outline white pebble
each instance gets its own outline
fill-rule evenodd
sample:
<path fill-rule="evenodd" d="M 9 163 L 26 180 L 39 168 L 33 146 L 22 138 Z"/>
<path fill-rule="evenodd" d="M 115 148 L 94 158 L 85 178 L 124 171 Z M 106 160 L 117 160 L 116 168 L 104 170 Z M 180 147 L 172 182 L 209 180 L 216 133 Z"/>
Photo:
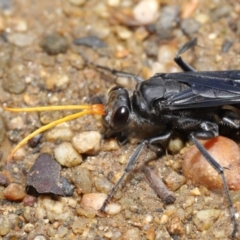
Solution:
<path fill-rule="evenodd" d="M 116 139 L 112 138 L 107 140 L 106 140 L 101 149 L 104 151 L 115 151 L 120 149 L 118 142 L 117 143 Z"/>
<path fill-rule="evenodd" d="M 133 11 L 133 15 L 135 19 L 136 20 L 141 24 L 149 24 L 154 22 L 157 20 L 159 11 L 159 2 L 156 0 L 142 0 L 134 7 Z"/>
<path fill-rule="evenodd" d="M 184 145 L 184 143 L 181 138 L 175 137 L 177 138 L 170 139 L 168 146 L 168 151 L 169 149 L 171 153 L 175 154 L 179 152 L 183 149 Z"/>
<path fill-rule="evenodd" d="M 115 203 L 109 203 L 106 207 L 106 208 L 105 212 L 110 215 L 114 215 L 118 214 L 121 210 L 121 206 Z"/>
<path fill-rule="evenodd" d="M 82 132 L 74 136 L 72 140 L 72 143 L 74 147 L 78 152 L 82 154 L 82 153 L 86 154 L 93 155 L 97 154 L 100 150 L 101 134 L 95 131 L 85 131 L 87 132 Z"/>
<path fill-rule="evenodd" d="M 98 211 L 101 207 L 103 203 L 107 197 L 107 194 L 101 193 L 91 193 L 87 194 L 84 194 L 81 201 L 81 206 L 85 209 L 92 209 Z M 121 206 L 117 204 L 113 203 L 109 203 L 106 208 L 105 211 L 106 213 L 110 215 L 114 215 L 120 212 L 121 210 Z"/>
<path fill-rule="evenodd" d="M 55 141 L 59 139 L 59 140 L 66 141 L 70 141 L 72 138 L 74 134 L 73 133 L 71 129 L 69 128 L 55 127 L 57 128 L 54 128 L 48 131 L 45 136 L 48 141 Z"/>
<path fill-rule="evenodd" d="M 9 129 L 13 130 L 14 129 L 23 129 L 25 125 L 22 117 L 21 116 L 17 116 L 17 117 L 11 119 L 8 124 Z"/>
<path fill-rule="evenodd" d="M 19 47 L 24 47 L 29 46 L 33 43 L 34 39 L 34 37 L 32 35 L 23 33 L 13 33 L 8 36 L 8 41 L 13 44 Z"/>
<path fill-rule="evenodd" d="M 132 37 L 132 32 L 126 28 L 122 26 L 116 26 L 115 29 L 116 32 L 118 37 L 123 40 L 124 40 L 128 39 Z"/>
<path fill-rule="evenodd" d="M 30 233 L 33 229 L 34 231 L 34 225 L 30 223 L 26 223 L 28 224 L 25 224 L 24 229 L 25 232 Z"/>
<path fill-rule="evenodd" d="M 28 30 L 28 26 L 26 21 L 22 19 L 15 19 L 13 23 L 14 23 L 15 26 L 14 27 L 16 31 L 20 32 L 24 32 Z"/>
<path fill-rule="evenodd" d="M 85 4 L 86 0 L 69 0 L 70 3 L 76 6 L 80 6 L 84 4 Z"/>
<path fill-rule="evenodd" d="M 69 167 L 73 167 L 81 164 L 82 160 L 82 158 L 73 147 L 69 142 L 64 142 L 60 144 L 54 149 L 54 156 L 59 163 L 63 166 Z"/>
<path fill-rule="evenodd" d="M 120 5 L 121 1 L 122 0 L 107 0 L 107 4 L 112 7 L 118 7 Z"/>
<path fill-rule="evenodd" d="M 36 209 L 36 215 L 38 219 L 42 219 L 47 216 L 47 219 L 50 221 L 54 221 L 59 220 L 66 221 L 71 217 L 73 216 L 73 212 L 74 210 L 70 207 L 68 205 L 68 198 L 60 197 L 59 196 L 58 201 L 52 199 L 51 197 L 47 196 L 40 196 L 38 199 L 38 201 Z"/>

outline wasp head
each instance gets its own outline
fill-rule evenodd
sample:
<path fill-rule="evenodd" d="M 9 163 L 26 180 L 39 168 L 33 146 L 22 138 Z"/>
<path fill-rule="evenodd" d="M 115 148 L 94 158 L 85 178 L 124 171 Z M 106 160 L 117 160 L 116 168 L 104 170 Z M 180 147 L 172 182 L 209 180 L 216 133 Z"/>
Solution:
<path fill-rule="evenodd" d="M 128 124 L 130 117 L 131 110 L 131 106 L 128 92 L 125 88 L 118 86 L 116 86 L 110 90 L 108 95 L 108 99 L 106 104 L 105 107 L 106 114 L 104 117 L 104 125 L 114 133 L 119 132 Z"/>

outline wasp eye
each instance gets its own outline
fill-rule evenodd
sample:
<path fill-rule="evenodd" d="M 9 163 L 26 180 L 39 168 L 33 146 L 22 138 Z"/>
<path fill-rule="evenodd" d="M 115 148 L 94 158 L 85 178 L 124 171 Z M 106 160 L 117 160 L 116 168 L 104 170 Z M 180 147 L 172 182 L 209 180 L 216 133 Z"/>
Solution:
<path fill-rule="evenodd" d="M 127 124 L 129 117 L 129 110 L 126 106 L 122 106 L 120 107 L 113 113 L 111 121 L 112 125 L 112 126 L 114 129 L 118 129 L 125 126 Z"/>

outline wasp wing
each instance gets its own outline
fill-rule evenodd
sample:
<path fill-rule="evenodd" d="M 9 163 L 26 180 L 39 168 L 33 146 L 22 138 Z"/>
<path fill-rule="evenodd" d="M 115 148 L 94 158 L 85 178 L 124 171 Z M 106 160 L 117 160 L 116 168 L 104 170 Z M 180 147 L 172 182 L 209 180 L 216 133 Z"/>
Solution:
<path fill-rule="evenodd" d="M 189 87 L 186 89 L 173 94 L 169 94 L 165 100 L 160 104 L 163 104 L 166 109 L 176 110 L 178 109 L 195 108 L 212 107 L 230 104 L 240 104 L 240 71 L 235 70 L 233 71 L 220 71 L 198 72 L 184 72 L 164 74 L 158 75 L 165 80 L 163 81 L 175 81 L 179 83 L 188 85 Z"/>

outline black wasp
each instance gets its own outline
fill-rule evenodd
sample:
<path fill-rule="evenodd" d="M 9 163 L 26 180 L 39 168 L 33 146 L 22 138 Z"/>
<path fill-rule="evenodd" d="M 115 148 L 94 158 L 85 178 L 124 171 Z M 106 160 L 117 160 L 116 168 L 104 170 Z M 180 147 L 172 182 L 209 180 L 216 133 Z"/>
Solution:
<path fill-rule="evenodd" d="M 127 173 L 132 170 L 142 151 L 145 146 L 152 146 L 156 145 L 164 148 L 174 133 L 179 132 L 188 135 L 189 139 L 193 142 L 210 165 L 220 174 L 228 201 L 233 228 L 232 237 L 235 237 L 238 229 L 235 213 L 224 173 L 224 169 L 208 152 L 199 141 L 198 139 L 210 139 L 224 133 L 222 131 L 223 127 L 228 130 L 240 130 L 240 70 L 228 71 L 212 71 L 198 72 L 181 58 L 181 54 L 196 44 L 197 40 L 193 39 L 185 44 L 178 52 L 174 59 L 183 71 L 176 73 L 159 73 L 145 81 L 139 77 L 131 74 L 114 70 L 92 63 L 81 53 L 87 63 L 94 65 L 95 67 L 109 71 L 116 75 L 134 78 L 137 82 L 135 89 L 131 95 L 131 97 L 128 90 L 120 86 L 116 86 L 109 91 L 107 103 L 103 106 L 102 104 L 89 105 L 25 108 L 3 108 L 6 110 L 15 112 L 30 111 L 57 110 L 78 109 L 83 111 L 55 121 L 38 129 L 24 139 L 14 148 L 9 157 L 9 162 L 15 152 L 31 138 L 44 131 L 60 123 L 74 119 L 86 114 L 95 114 L 104 115 L 103 119 L 106 130 L 106 136 L 114 135 L 122 138 L 135 136 L 142 139 L 142 140 L 129 159 L 122 175 L 108 195 L 101 208 L 100 211 L 104 211 L 108 203 L 118 187 L 122 182 Z"/>
<path fill-rule="evenodd" d="M 110 192 L 100 210 L 104 211 L 107 204 L 122 181 L 127 173 L 132 170 L 142 151 L 144 146 L 159 145 L 164 147 L 171 137 L 176 131 L 186 133 L 204 157 L 221 176 L 225 191 L 228 200 L 233 228 L 232 237 L 235 237 L 238 228 L 235 216 L 235 213 L 224 173 L 224 169 L 208 152 L 199 141 L 198 139 L 209 139 L 217 136 L 222 133 L 219 131 L 222 126 L 232 129 L 240 130 L 240 116 L 237 104 L 240 103 L 240 70 L 228 71 L 212 71 L 198 72 L 192 67 L 182 60 L 180 54 L 197 44 L 197 39 L 193 39 L 185 44 L 178 52 L 174 59 L 184 72 L 172 73 L 158 73 L 149 79 L 144 81 L 140 78 L 127 73 L 125 75 L 137 79 L 137 84 L 131 96 L 128 90 L 120 86 L 116 86 L 110 90 L 105 108 L 106 114 L 104 117 L 104 122 L 107 130 L 110 134 L 130 136 L 140 134 L 142 140 L 129 159 L 122 175 Z M 99 66 L 97 66 L 119 75 L 124 75 L 124 73 Z M 235 107 L 228 108 L 226 105 L 235 105 Z"/>

